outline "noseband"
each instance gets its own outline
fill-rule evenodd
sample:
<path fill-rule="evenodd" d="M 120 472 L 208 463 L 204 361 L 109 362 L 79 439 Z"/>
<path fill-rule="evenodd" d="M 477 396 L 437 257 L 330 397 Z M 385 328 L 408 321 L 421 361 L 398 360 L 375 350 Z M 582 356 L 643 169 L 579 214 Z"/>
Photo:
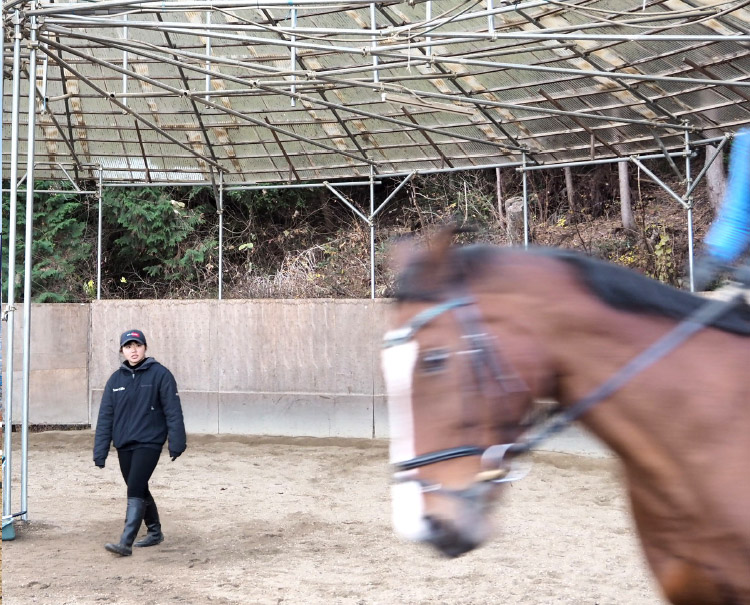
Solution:
<path fill-rule="evenodd" d="M 489 447 L 469 446 L 454 447 L 424 454 L 394 464 L 394 481 L 399 482 L 417 481 L 425 492 L 438 492 L 463 499 L 476 500 L 490 485 L 516 480 L 525 475 L 527 471 L 520 473 L 508 465 L 504 459 L 506 454 L 515 445 L 506 443 Z M 475 388 L 489 398 L 503 400 L 508 397 L 528 395 L 529 388 L 520 376 L 495 345 L 495 340 L 485 328 L 474 299 L 469 297 L 457 297 L 428 308 L 418 314 L 405 326 L 387 333 L 384 342 L 384 348 L 405 344 L 412 340 L 421 328 L 443 314 L 450 311 L 454 313 L 461 328 L 462 335 L 468 344 L 468 348 L 460 352 L 469 356 Z M 479 456 L 483 470 L 478 473 L 474 485 L 462 490 L 451 490 L 416 478 L 412 472 L 418 468 L 460 458 Z M 516 431 L 524 426 L 519 424 L 511 428 Z"/>

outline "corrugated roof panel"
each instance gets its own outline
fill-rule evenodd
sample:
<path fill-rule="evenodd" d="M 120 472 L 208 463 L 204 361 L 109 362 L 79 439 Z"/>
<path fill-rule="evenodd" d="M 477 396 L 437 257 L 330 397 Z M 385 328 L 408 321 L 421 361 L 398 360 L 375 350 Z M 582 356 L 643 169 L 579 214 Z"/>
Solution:
<path fill-rule="evenodd" d="M 626 154 L 660 151 L 659 142 L 679 150 L 684 143 L 682 119 L 690 122 L 692 139 L 729 132 L 750 121 L 750 55 L 745 42 L 733 38 L 746 33 L 750 18 L 739 2 L 718 7 L 701 2 L 692 6 L 677 0 L 648 5 L 608 0 L 579 5 L 526 2 L 496 6 L 494 16 L 484 12 L 486 5 L 468 5 L 452 0 L 434 0 L 430 3 L 385 2 L 295 6 L 273 1 L 251 7 L 227 2 L 217 11 L 209 3 L 165 4 L 157 13 L 144 3 L 98 10 L 93 4 L 63 5 L 43 1 L 37 85 L 47 98 L 36 131 L 39 178 L 58 178 L 61 174 L 55 163 L 76 167 L 77 174 L 93 177 L 100 162 L 109 181 L 207 181 L 221 169 L 226 183 L 264 183 L 368 177 L 371 163 L 378 174 L 520 161 L 522 151 L 537 162 L 550 163 Z M 7 176 L 10 145 L 10 86 L 5 87 L 3 102 L 3 170 Z M 5 70 L 13 66 L 6 51 Z M 22 35 L 29 33 L 27 13 Z M 49 50 L 46 72 L 42 59 Z"/>

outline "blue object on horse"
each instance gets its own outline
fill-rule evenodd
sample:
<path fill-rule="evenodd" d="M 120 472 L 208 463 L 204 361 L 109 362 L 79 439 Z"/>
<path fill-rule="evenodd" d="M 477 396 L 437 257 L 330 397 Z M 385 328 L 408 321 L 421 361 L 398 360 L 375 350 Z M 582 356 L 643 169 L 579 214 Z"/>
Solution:
<path fill-rule="evenodd" d="M 704 242 L 708 254 L 726 264 L 730 264 L 737 260 L 750 244 L 750 129 L 743 129 L 736 134 L 731 148 L 728 189 L 716 220 L 709 230 Z"/>

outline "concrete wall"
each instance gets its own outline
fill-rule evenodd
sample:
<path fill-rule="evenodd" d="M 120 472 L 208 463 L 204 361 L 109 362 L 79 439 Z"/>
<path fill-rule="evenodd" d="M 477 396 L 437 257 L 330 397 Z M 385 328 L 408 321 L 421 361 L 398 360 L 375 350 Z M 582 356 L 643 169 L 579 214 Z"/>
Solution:
<path fill-rule="evenodd" d="M 30 395 L 30 423 L 35 424 L 95 424 L 104 383 L 122 360 L 118 352 L 120 332 L 133 328 L 143 329 L 149 341 L 149 354 L 171 369 L 179 384 L 188 432 L 291 435 L 296 436 L 387 437 L 386 403 L 379 363 L 381 339 L 386 327 L 387 300 L 310 300 L 150 301 L 99 301 L 90 305 L 32 304 Z M 14 391 L 14 423 L 21 419 L 22 341 L 23 319 L 20 307 L 15 320 Z M 600 444 L 571 430 L 548 443 L 545 449 L 582 453 L 605 451 Z M 3 321 L 3 359 L 5 363 L 6 325 Z M 3 386 L 8 386 L 3 364 Z"/>
<path fill-rule="evenodd" d="M 103 386 L 120 362 L 118 335 L 129 328 L 143 329 L 149 339 L 149 353 L 174 373 L 180 389 L 188 432 L 291 435 L 296 436 L 387 437 L 386 401 L 379 363 L 381 339 L 386 329 L 387 300 L 319 300 L 135 301 L 96 301 L 90 304 L 32 304 L 30 383 L 30 423 L 35 424 L 95 424 Z M 21 420 L 23 328 L 22 305 L 17 306 L 14 334 L 14 423 Z M 3 394 L 9 385 L 6 369 L 7 322 L 2 322 Z"/>
<path fill-rule="evenodd" d="M 29 388 L 29 422 L 36 424 L 89 424 L 88 385 L 89 304 L 32 304 Z M 13 394 L 13 422 L 21 422 L 23 343 L 23 307 L 19 304 L 15 313 L 14 323 Z M 9 383 L 6 364 L 7 340 L 7 322 L 2 321 L 3 403 Z"/>
<path fill-rule="evenodd" d="M 95 425 L 102 388 L 121 360 L 118 351 L 120 332 L 133 328 L 144 330 L 149 343 L 148 354 L 169 368 L 177 378 L 188 432 L 290 435 L 294 436 L 385 437 L 387 433 L 384 390 L 379 365 L 380 345 L 385 326 L 387 300 L 316 300 L 136 301 L 96 301 L 90 305 L 89 394 L 85 402 L 90 408 L 91 423 Z"/>

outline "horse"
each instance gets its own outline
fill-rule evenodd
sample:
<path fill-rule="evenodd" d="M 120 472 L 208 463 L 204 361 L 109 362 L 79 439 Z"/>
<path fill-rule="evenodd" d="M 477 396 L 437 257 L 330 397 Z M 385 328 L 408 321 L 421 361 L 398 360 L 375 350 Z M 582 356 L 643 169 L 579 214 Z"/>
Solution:
<path fill-rule="evenodd" d="M 394 328 L 386 334 L 381 360 L 388 401 L 391 461 L 393 465 L 392 506 L 394 530 L 408 539 L 431 544 L 448 557 L 458 556 L 483 544 L 492 535 L 492 515 L 505 481 L 517 480 L 513 471 L 526 452 L 545 438 L 545 427 L 561 428 L 576 419 L 600 439 L 621 459 L 634 524 L 646 559 L 666 599 L 675 605 L 750 605 L 750 307 L 736 295 L 732 303 L 706 303 L 704 298 L 658 282 L 624 267 L 562 249 L 452 245 L 456 228 L 447 228 L 432 239 L 427 249 L 410 248 L 396 254 L 396 279 L 390 316 Z M 554 398 L 561 416 L 541 422 L 538 401 Z"/>

